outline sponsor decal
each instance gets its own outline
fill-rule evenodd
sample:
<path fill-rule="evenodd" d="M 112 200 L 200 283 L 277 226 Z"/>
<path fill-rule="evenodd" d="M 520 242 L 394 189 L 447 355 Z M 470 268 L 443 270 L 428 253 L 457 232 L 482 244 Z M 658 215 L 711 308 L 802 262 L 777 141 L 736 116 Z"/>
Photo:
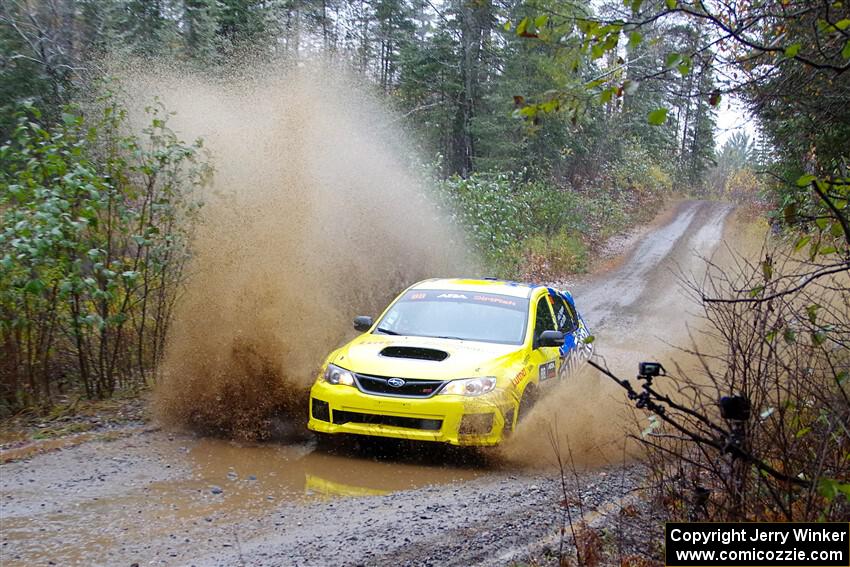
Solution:
<path fill-rule="evenodd" d="M 512 382 L 514 386 L 518 386 L 528 373 L 528 369 L 529 368 L 525 367 L 519 372 L 518 372 L 516 376 L 512 379 Z"/>
<path fill-rule="evenodd" d="M 502 308 L 523 311 L 527 309 L 527 299 L 519 299 L 504 295 L 473 292 L 467 293 L 455 290 L 416 290 L 409 291 L 399 300 L 407 302 L 425 301 L 432 302 L 469 302 L 482 303 Z"/>
<path fill-rule="evenodd" d="M 541 382 L 556 377 L 556 365 L 554 361 L 543 364 L 539 366 L 539 379 Z"/>
<path fill-rule="evenodd" d="M 517 305 L 516 301 L 511 300 L 511 299 L 499 296 L 495 296 L 475 295 L 472 300 L 493 303 L 509 306 L 515 306 Z"/>
<path fill-rule="evenodd" d="M 569 374 L 575 371 L 587 360 L 591 358 L 593 351 L 593 344 L 584 341 L 590 335 L 582 320 L 579 320 L 579 326 L 573 334 L 569 336 L 567 341 L 561 351 L 561 365 L 558 372 L 559 378 L 564 378 Z M 566 348 L 567 342 L 571 343 L 569 349 Z"/>
<path fill-rule="evenodd" d="M 563 329 L 567 322 L 567 318 L 566 309 L 562 304 L 556 313 L 557 323 L 559 329 Z"/>

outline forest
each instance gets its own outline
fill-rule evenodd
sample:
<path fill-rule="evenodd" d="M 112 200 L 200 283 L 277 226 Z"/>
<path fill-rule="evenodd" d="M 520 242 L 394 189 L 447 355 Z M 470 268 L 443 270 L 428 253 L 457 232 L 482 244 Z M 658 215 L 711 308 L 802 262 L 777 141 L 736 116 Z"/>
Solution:
<path fill-rule="evenodd" d="M 121 102 L 107 88 L 112 61 L 168 61 L 181 68 L 238 80 L 240 69 L 257 61 L 292 66 L 315 59 L 332 61 L 365 81 L 410 137 L 438 201 L 494 274 L 551 281 L 584 270 L 603 239 L 652 217 L 665 200 L 679 196 L 733 201 L 770 223 L 776 242 L 757 262 L 741 265 L 739 274 L 719 274 L 694 292 L 729 347 L 728 370 L 715 387 L 773 400 L 776 410 L 760 417 L 759 446 L 740 452 L 747 466 L 731 476 L 704 459 L 706 416 L 715 411 L 713 394 L 690 401 L 698 414 L 680 412 L 685 439 L 674 452 L 727 488 L 731 497 L 718 505 L 715 518 L 839 518 L 847 509 L 850 436 L 848 429 L 848 273 L 850 259 L 850 7 L 844 1 L 784 0 L 717 2 L 698 0 L 630 0 L 591 3 L 553 0 L 0 0 L 0 356 L 0 415 L 48 410 L 57 396 L 73 392 L 104 399 L 120 391 L 144 389 L 154 382 L 192 252 L 193 222 L 203 205 L 195 191 L 215 174 L 200 142 L 185 142 L 169 125 L 170 109 L 151 99 L 146 128 L 133 130 Z M 746 117 L 749 127 L 730 136 L 718 131 L 718 116 L 732 108 Z"/>
<path fill-rule="evenodd" d="M 113 99 L 110 116 L 84 117 L 76 104 L 90 95 L 114 59 L 166 60 L 224 76 L 255 59 L 292 63 L 311 58 L 341 59 L 354 73 L 367 79 L 412 135 L 443 202 L 489 264 L 501 275 L 533 274 L 543 277 L 584 270 L 589 246 L 647 216 L 672 192 L 754 199 L 764 182 L 752 174 L 770 159 L 766 134 L 755 140 L 740 132 L 715 155 L 715 118 L 721 99 L 715 54 L 703 51 L 710 30 L 704 22 L 682 18 L 670 23 L 645 24 L 627 34 L 610 25 L 567 36 L 564 31 L 582 22 L 631 17 L 632 7 L 602 6 L 595 12 L 582 5 L 408 2 L 128 1 L 3 2 L 1 41 L 0 134 L 16 142 L 4 148 L 4 219 L 4 247 L 20 236 L 37 237 L 20 223 L 48 204 L 30 199 L 53 173 L 45 160 L 79 146 L 81 153 L 61 165 L 91 164 L 95 178 L 112 168 L 129 181 L 114 196 L 128 206 L 121 222 L 156 226 L 159 242 L 137 234 L 149 247 L 133 265 L 107 266 L 107 277 L 92 284 L 87 294 L 112 293 L 109 286 L 136 290 L 136 280 L 110 274 L 144 273 L 141 299 L 116 310 L 103 301 L 95 314 L 81 308 L 75 323 L 31 314 L 5 330 L 5 343 L 25 371 L 4 388 L 4 403 L 18 406 L 15 396 L 49 400 L 54 340 L 61 334 L 80 335 L 73 350 L 99 351 L 96 362 L 73 354 L 88 395 L 109 395 L 118 377 L 130 373 L 128 360 L 117 373 L 108 362 L 126 348 L 107 349 L 109 332 L 86 348 L 85 329 L 92 325 L 117 325 L 116 337 L 123 337 L 127 319 L 138 304 L 146 316 L 136 317 L 137 377 L 160 355 L 170 299 L 163 282 L 152 336 L 146 339 L 149 285 L 146 267 L 163 253 L 173 265 L 172 251 L 155 251 L 168 236 L 162 225 L 177 226 L 138 202 L 137 186 L 179 208 L 187 205 L 179 195 L 202 175 L 177 180 L 147 173 L 157 150 L 126 163 L 123 155 L 100 156 L 103 146 L 161 144 L 174 173 L 195 156 L 167 127 L 167 107 L 143 135 L 125 135 L 122 110 Z M 4 322 L 44 309 L 52 313 L 69 298 L 82 305 L 69 288 L 88 281 L 86 265 L 73 283 L 33 276 L 32 264 L 16 282 L 9 271 L 4 272 Z M 55 143 L 41 149 L 45 169 L 23 173 L 29 152 L 48 138 Z M 41 253 L 65 233 L 42 218 L 44 230 L 61 231 L 37 245 L 28 261 L 42 263 Z M 113 247 L 111 234 L 90 235 L 99 242 L 75 243 L 81 254 Z M 109 199 L 99 193 L 100 202 L 87 203 L 90 215 L 112 210 Z M 86 179 L 76 179 L 66 187 L 46 189 L 79 194 Z M 26 267 L 6 254 L 6 270 Z M 64 252 L 50 264 L 68 261 Z M 164 277 L 173 269 L 153 268 Z M 124 234 L 123 250 L 133 245 Z M 670 114 L 659 120 L 659 108 Z"/>

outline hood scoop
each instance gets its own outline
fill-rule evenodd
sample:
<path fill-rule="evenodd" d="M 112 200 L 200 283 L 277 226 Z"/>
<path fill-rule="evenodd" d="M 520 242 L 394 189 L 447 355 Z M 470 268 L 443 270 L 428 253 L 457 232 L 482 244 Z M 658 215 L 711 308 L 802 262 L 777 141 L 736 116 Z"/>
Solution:
<path fill-rule="evenodd" d="M 380 353 L 381 356 L 397 358 L 437 361 L 443 361 L 449 356 L 447 352 L 440 350 L 421 347 L 390 346 L 383 349 Z"/>

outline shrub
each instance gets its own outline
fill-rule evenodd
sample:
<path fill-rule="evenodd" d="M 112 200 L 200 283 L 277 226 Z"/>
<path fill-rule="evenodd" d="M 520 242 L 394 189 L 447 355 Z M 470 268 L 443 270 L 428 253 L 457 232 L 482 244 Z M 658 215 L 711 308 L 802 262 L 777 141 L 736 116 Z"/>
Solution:
<path fill-rule="evenodd" d="M 671 174 L 660 164 L 656 161 L 657 157 L 652 152 L 640 145 L 639 141 L 631 140 L 625 143 L 622 158 L 613 165 L 613 180 L 616 188 L 620 190 L 631 190 L 643 194 L 664 194 L 672 191 L 673 182 Z"/>
<path fill-rule="evenodd" d="M 523 250 L 522 258 L 526 261 L 525 272 L 538 281 L 546 281 L 559 278 L 566 274 L 581 272 L 586 270 L 588 262 L 588 253 L 587 248 L 580 238 L 563 227 L 555 236 L 536 235 L 529 238 L 522 244 Z"/>
<path fill-rule="evenodd" d="M 108 96 L 90 117 L 70 107 L 63 114 L 60 124 L 44 125 L 36 108 L 23 108 L 11 138 L 0 149 L 0 214 L 3 220 L 0 244 L 0 347 L 5 364 L 0 365 L 0 410 L 49 399 L 57 387 L 80 384 L 89 397 L 107 397 L 126 380 L 142 381 L 161 356 L 175 295 L 183 273 L 194 216 L 199 204 L 191 189 L 204 182 L 209 169 L 199 158 L 200 143 L 185 145 L 167 126 L 167 115 L 159 104 L 148 109 L 149 125 L 139 137 L 128 133 L 126 113 Z"/>
<path fill-rule="evenodd" d="M 516 196 L 513 184 L 507 174 L 475 174 L 466 179 L 455 176 L 444 181 L 438 185 L 439 200 L 447 208 L 451 220 L 465 230 L 475 248 L 489 265 L 502 265 L 505 261 L 500 257 L 522 238 L 530 217 L 528 204 Z"/>
<path fill-rule="evenodd" d="M 518 176 L 504 173 L 474 174 L 465 179 L 456 176 L 438 183 L 438 201 L 443 204 L 452 220 L 465 230 L 473 246 L 490 270 L 503 277 L 522 277 L 541 281 L 585 270 L 588 263 L 588 246 L 626 228 L 654 208 L 646 205 L 657 201 L 670 187 L 670 177 L 660 168 L 648 162 L 644 164 L 647 177 L 644 181 L 645 193 L 641 194 L 634 190 L 615 191 L 609 185 L 582 192 L 544 180 L 524 181 Z"/>
<path fill-rule="evenodd" d="M 565 228 L 576 231 L 582 232 L 587 230 L 588 226 L 586 217 L 583 213 L 583 205 L 580 195 L 575 192 L 571 191 L 569 187 L 564 188 L 540 181 L 533 181 L 521 186 L 518 192 L 520 197 L 528 208 L 530 232 L 551 235 L 557 234 Z"/>

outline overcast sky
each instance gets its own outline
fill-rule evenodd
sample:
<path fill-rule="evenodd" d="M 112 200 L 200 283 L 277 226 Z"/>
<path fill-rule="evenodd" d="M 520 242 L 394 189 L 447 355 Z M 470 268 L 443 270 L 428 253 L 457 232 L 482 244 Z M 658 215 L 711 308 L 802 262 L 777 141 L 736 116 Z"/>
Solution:
<path fill-rule="evenodd" d="M 739 99 L 731 95 L 724 95 L 717 115 L 716 146 L 719 149 L 728 138 L 735 132 L 744 132 L 748 134 L 751 140 L 755 140 L 757 133 L 754 120 L 745 110 Z"/>

